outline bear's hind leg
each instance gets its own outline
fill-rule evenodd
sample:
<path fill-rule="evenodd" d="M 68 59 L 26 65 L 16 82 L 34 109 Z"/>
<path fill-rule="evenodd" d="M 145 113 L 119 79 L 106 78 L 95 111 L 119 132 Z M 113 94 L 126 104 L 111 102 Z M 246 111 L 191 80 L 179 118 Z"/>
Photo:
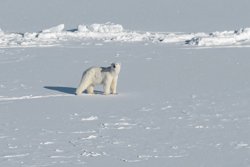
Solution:
<path fill-rule="evenodd" d="M 81 82 L 77 89 L 76 90 L 76 95 L 80 95 L 82 92 L 88 88 L 89 84 L 83 81 L 81 81 Z"/>
<path fill-rule="evenodd" d="M 90 94 L 94 94 L 94 86 L 92 85 L 87 88 L 87 93 Z"/>

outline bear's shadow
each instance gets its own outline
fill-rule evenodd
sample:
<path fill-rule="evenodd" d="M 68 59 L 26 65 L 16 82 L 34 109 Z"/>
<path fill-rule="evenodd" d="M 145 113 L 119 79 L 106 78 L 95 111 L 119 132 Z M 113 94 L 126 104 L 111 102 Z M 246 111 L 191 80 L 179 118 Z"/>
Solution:
<path fill-rule="evenodd" d="M 60 92 L 70 94 L 75 95 L 76 88 L 70 87 L 55 86 L 44 86 L 44 88 Z M 103 93 L 102 91 L 94 90 L 94 93 L 97 94 L 103 94 Z M 87 93 L 85 90 L 83 93 L 87 94 Z"/>

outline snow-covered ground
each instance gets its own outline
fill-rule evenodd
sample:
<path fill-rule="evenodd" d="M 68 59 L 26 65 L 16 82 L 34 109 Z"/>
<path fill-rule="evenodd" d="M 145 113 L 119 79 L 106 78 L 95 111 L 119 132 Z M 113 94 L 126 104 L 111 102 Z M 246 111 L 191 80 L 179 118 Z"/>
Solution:
<path fill-rule="evenodd" d="M 150 2 L 138 1 L 108 1 L 106 5 L 96 1 L 91 2 L 79 1 L 54 1 L 49 4 L 33 1 L 14 2 L 5 0 L 0 8 L 0 78 L 0 167 L 32 167 L 51 166 L 55 167 L 82 166 L 142 166 L 227 167 L 247 167 L 250 163 L 250 137 L 249 133 L 250 121 L 250 98 L 249 55 L 250 33 L 248 28 L 250 24 L 245 19 L 249 2 L 243 0 L 235 2 L 220 1 L 214 6 L 211 1 L 192 1 L 188 3 L 180 0 L 175 2 L 169 1 Z M 118 95 L 102 96 L 102 87 L 97 87 L 95 95 L 83 94 L 79 96 L 74 95 L 75 89 L 79 82 L 83 71 L 92 65 L 108 66 L 112 62 L 122 62 L 122 68 L 118 82 Z M 132 7 L 129 11 L 121 7 Z M 236 17 L 238 11 L 237 20 L 227 19 Z M 46 6 L 47 11 L 39 9 Z M 148 18 L 153 24 L 149 24 L 148 20 L 142 18 Z M 171 24 L 171 19 L 177 21 Z"/>

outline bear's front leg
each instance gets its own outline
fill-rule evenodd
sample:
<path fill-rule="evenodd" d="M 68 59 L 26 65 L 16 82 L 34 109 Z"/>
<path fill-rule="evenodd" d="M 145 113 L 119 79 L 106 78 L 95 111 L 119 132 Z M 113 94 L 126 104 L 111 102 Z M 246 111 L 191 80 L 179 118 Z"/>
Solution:
<path fill-rule="evenodd" d="M 111 90 L 111 94 L 116 94 L 117 92 L 116 93 L 117 83 L 118 77 L 117 76 L 115 77 L 114 78 L 112 81 L 110 89 Z"/>
<path fill-rule="evenodd" d="M 107 77 L 106 81 L 104 83 L 104 95 L 109 95 L 110 93 L 110 88 L 112 80 L 112 78 L 111 77 Z"/>

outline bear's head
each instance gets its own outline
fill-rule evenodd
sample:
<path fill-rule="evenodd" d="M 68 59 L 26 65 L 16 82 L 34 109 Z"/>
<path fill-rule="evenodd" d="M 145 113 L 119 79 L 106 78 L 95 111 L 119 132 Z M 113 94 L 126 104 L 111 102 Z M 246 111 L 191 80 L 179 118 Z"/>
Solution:
<path fill-rule="evenodd" d="M 119 73 L 121 69 L 121 64 L 119 63 L 113 63 L 111 64 L 111 68 L 116 74 L 120 74 Z"/>

